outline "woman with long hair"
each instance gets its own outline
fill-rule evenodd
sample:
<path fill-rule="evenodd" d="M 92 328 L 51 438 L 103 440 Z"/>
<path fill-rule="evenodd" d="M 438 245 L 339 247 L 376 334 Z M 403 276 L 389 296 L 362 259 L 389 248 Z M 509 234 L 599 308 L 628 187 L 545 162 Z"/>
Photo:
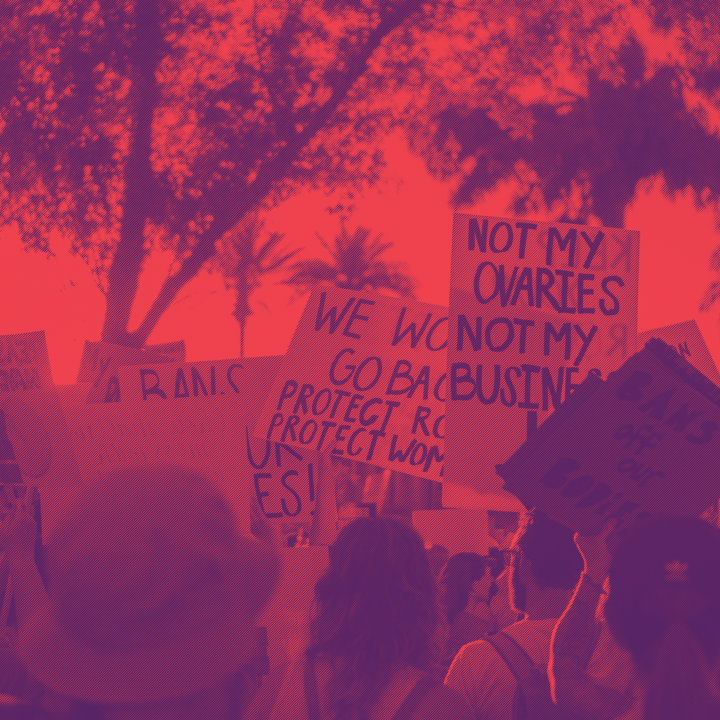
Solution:
<path fill-rule="evenodd" d="M 587 718 L 643 718 L 647 720 L 717 720 L 720 716 L 718 669 L 720 662 L 720 531 L 703 520 L 685 517 L 662 517 L 638 522 L 627 530 L 611 558 L 604 542 L 611 528 L 596 538 L 575 538 L 586 559 L 586 569 L 571 604 L 555 630 L 552 676 L 557 703 Z M 601 596 L 605 598 L 602 610 L 607 629 L 594 622 L 592 612 Z M 608 565 L 608 585 L 601 586 Z"/>
<path fill-rule="evenodd" d="M 470 552 L 462 552 L 454 555 L 449 558 L 440 575 L 439 582 L 441 605 L 446 615 L 449 628 L 446 654 L 442 664 L 447 670 L 457 653 L 465 644 L 481 639 L 497 630 L 496 620 L 490 608 L 490 602 L 497 589 L 493 572 L 493 564 L 480 555 Z"/>
<path fill-rule="evenodd" d="M 441 619 L 436 588 L 422 540 L 412 528 L 393 517 L 357 518 L 343 529 L 330 549 L 329 569 L 316 585 L 309 644 L 299 661 L 285 669 L 281 687 L 270 691 L 278 697 L 269 716 L 273 720 L 435 720 L 438 716 L 452 720 L 472 720 L 472 712 L 460 695 L 438 682 L 433 670 L 442 650 L 435 641 Z M 261 718 L 257 708 L 269 706 L 262 688 L 246 718 Z"/>

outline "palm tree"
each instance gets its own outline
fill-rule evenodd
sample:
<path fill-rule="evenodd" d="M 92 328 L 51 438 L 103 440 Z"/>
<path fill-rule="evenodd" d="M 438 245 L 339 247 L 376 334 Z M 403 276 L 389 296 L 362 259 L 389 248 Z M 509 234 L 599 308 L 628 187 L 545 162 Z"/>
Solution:
<path fill-rule="evenodd" d="M 264 243 L 258 244 L 265 221 L 260 219 L 256 213 L 232 228 L 234 229 L 223 239 L 222 244 L 215 257 L 213 266 L 223 273 L 227 287 L 235 289 L 236 300 L 233 314 L 240 326 L 240 357 L 244 357 L 245 328 L 247 319 L 253 312 L 248 303 L 252 293 L 260 284 L 261 276 L 279 269 L 303 248 L 288 251 L 288 247 L 278 248 L 284 236 L 280 233 L 270 233 Z"/>
<path fill-rule="evenodd" d="M 290 266 L 291 276 L 281 282 L 295 287 L 301 294 L 318 284 L 324 283 L 351 290 L 390 290 L 403 297 L 414 298 L 414 282 L 408 274 L 406 264 L 399 262 L 390 262 L 380 259 L 380 255 L 393 246 L 393 243 L 380 243 L 382 235 L 378 235 L 374 240 L 369 240 L 371 230 L 360 226 L 350 235 L 343 222 L 340 235 L 336 236 L 332 248 L 316 233 L 321 243 L 331 256 L 332 262 L 319 259 L 301 260 Z"/>

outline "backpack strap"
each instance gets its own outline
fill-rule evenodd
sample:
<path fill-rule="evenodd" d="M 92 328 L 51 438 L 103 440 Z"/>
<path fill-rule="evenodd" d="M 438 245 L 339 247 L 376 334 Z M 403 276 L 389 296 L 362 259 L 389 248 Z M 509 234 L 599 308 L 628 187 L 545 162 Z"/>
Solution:
<path fill-rule="evenodd" d="M 427 674 L 420 678 L 412 689 L 394 715 L 392 720 L 409 720 L 422 701 L 432 689 L 441 683 L 431 675 Z"/>
<path fill-rule="evenodd" d="M 500 632 L 485 638 L 485 641 L 492 645 L 505 662 L 521 687 L 533 678 L 537 670 L 535 664 L 526 652 L 514 639 L 504 632 Z"/>
<path fill-rule="evenodd" d="M 304 688 L 309 720 L 321 720 L 317 679 L 315 673 L 314 664 L 311 659 L 306 659 L 304 665 Z"/>

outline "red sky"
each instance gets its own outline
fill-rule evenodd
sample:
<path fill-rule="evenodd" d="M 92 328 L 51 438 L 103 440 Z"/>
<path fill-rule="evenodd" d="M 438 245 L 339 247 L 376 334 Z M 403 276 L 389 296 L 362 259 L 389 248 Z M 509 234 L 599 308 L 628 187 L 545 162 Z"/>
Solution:
<path fill-rule="evenodd" d="M 697 211 L 689 194 L 671 201 L 662 194 L 660 179 L 638 196 L 626 215 L 626 227 L 641 232 L 638 331 L 695 318 L 716 361 L 720 366 L 720 306 L 704 314 L 697 309 L 707 286 L 717 275 L 708 268 L 711 251 L 720 243 L 720 236 L 714 229 L 713 210 Z M 2 235 L 5 261 L 0 268 L 0 298 L 6 310 L 1 334 L 45 329 L 56 384 L 74 383 L 84 339 L 99 340 L 105 301 L 82 260 L 71 256 L 58 240 L 53 258 L 24 252 L 17 237 L 7 230 Z M 395 245 L 384 257 L 408 263 L 410 273 L 417 281 L 418 300 L 447 306 L 449 287 L 452 210 L 447 203 L 451 188 L 430 178 L 421 160 L 411 155 L 402 137 L 396 135 L 387 142 L 387 169 L 382 183 L 357 199 L 349 227 L 364 225 Z M 149 342 L 186 339 L 189 361 L 238 356 L 239 352 L 239 328 L 231 315 L 234 299 L 219 276 L 203 272 L 185 288 L 160 323 Z M 247 356 L 285 353 L 306 298 L 292 299 L 292 289 L 277 284 L 278 276 L 269 276 L 250 301 L 255 313 L 248 322 L 246 340 Z M 339 219 L 324 210 L 336 201 L 319 192 L 296 195 L 270 214 L 265 230 L 283 232 L 288 245 L 306 248 L 300 257 L 323 257 L 325 252 L 315 236 L 316 230 L 329 242 L 339 230 Z M 133 319 L 137 323 L 163 279 L 167 259 L 156 253 L 147 264 Z M 461 211 L 505 216 L 512 188 L 506 185 L 477 205 Z"/>

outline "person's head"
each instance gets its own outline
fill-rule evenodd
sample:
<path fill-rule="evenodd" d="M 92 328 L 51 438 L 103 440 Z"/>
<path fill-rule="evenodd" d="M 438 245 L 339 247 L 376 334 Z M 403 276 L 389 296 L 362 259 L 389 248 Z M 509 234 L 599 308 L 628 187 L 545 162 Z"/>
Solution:
<path fill-rule="evenodd" d="M 640 673 L 648 682 L 646 719 L 688 717 L 703 718 L 712 704 L 707 688 L 708 671 L 720 659 L 720 530 L 697 518 L 661 517 L 636 523 L 628 529 L 614 553 L 609 573 L 610 592 L 603 611 L 613 635 L 631 654 Z"/>
<path fill-rule="evenodd" d="M 375 699 L 399 662 L 424 668 L 434 660 L 432 637 L 440 618 L 435 585 L 422 540 L 416 531 L 398 519 L 386 517 L 356 519 L 341 530 L 330 550 L 330 568 L 316 583 L 314 612 L 311 624 L 311 642 L 307 652 L 308 657 L 322 656 L 330 660 L 338 670 L 327 688 L 336 713 L 352 713 L 351 708 Z"/>
<path fill-rule="evenodd" d="M 81 496 L 48 539 L 49 598 L 19 630 L 18 651 L 28 671 L 54 694 L 96 708 L 96 716 L 111 708 L 178 708 L 173 717 L 181 716 L 181 708 L 199 703 L 216 711 L 225 702 L 215 696 L 254 654 L 258 635 L 251 622 L 269 598 L 279 576 L 279 558 L 269 547 L 239 535 L 235 517 L 221 492 L 198 473 L 168 466 L 123 469 L 99 478 Z"/>
<path fill-rule="evenodd" d="M 426 543 L 426 549 L 431 571 L 434 577 L 439 577 L 441 570 L 445 565 L 449 557 L 449 551 L 443 545 L 433 544 L 428 547 Z"/>
<path fill-rule="evenodd" d="M 523 516 L 511 547 L 513 558 L 510 575 L 511 601 L 513 607 L 518 611 L 527 612 L 529 586 L 536 592 L 559 596 L 563 594 L 551 591 L 572 591 L 577 584 L 584 566 L 584 560 L 574 541 L 574 534 L 566 527 L 548 517 L 545 513 L 535 510 Z"/>
<path fill-rule="evenodd" d="M 488 603 L 494 594 L 493 589 L 497 592 L 490 566 L 484 557 L 470 552 L 462 552 L 454 555 L 449 558 L 440 575 L 439 584 L 441 595 L 441 603 L 447 615 L 447 619 L 450 624 L 459 613 L 466 609 L 471 596 L 475 597 L 478 601 Z"/>

